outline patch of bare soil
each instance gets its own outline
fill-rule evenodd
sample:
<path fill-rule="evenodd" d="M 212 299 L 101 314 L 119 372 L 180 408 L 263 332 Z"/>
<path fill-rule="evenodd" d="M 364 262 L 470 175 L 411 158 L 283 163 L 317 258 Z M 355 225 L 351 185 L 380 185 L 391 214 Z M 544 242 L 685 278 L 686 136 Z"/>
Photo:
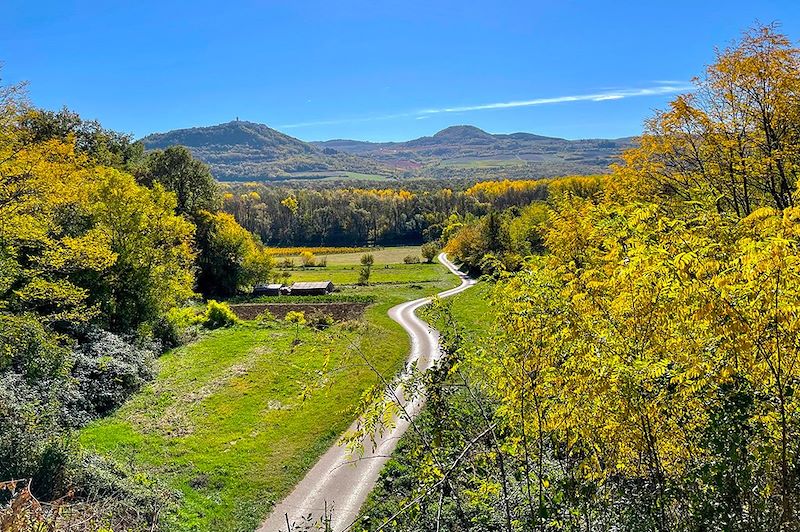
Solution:
<path fill-rule="evenodd" d="M 327 303 L 255 303 L 233 304 L 231 308 L 238 318 L 244 320 L 251 320 L 255 318 L 266 310 L 272 313 L 276 318 L 281 319 L 290 311 L 303 311 L 308 319 L 321 316 L 329 316 L 338 321 L 343 321 L 357 319 L 363 315 L 367 303 L 353 302 L 329 302 Z"/>

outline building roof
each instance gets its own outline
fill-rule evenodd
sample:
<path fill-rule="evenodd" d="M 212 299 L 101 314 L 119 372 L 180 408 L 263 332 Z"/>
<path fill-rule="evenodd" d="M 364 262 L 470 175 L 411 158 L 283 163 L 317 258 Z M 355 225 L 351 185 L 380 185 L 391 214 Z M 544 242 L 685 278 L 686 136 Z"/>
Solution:
<path fill-rule="evenodd" d="M 259 283 L 254 286 L 254 289 L 279 289 L 283 287 L 283 284 L 274 284 L 276 283 L 267 284 Z"/>
<path fill-rule="evenodd" d="M 291 286 L 292 290 L 297 289 L 323 289 L 327 288 L 333 284 L 329 279 L 328 281 L 316 282 L 296 282 Z"/>

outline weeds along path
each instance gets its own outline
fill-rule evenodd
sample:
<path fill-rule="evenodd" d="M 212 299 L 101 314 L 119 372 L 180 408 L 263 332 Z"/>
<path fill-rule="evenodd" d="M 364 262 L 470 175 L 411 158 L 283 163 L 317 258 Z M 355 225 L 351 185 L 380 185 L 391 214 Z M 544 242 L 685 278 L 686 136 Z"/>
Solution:
<path fill-rule="evenodd" d="M 349 456 L 345 448 L 337 444 L 331 446 L 288 496 L 275 507 L 257 532 L 292 532 L 309 529 L 312 524 L 328 513 L 330 530 L 338 532 L 348 529 L 358 516 L 361 507 L 375 483 L 384 464 L 388 461 L 400 438 L 410 426 L 410 420 L 403 416 L 395 417 L 394 428 L 381 436 L 375 434 L 375 446 L 369 441 L 364 441 L 364 454 L 360 457 Z M 418 309 L 430 303 L 431 297 L 426 297 L 397 305 L 389 310 L 389 316 L 407 331 L 411 339 L 411 349 L 407 362 L 408 367 L 415 365 L 422 370 L 429 369 L 440 356 L 439 333 L 414 314 Z M 461 272 L 441 253 L 438 258 L 453 274 L 461 278 L 461 284 L 457 287 L 439 293 L 438 297 L 448 297 L 464 291 L 477 282 Z M 408 402 L 404 399 L 402 390 L 398 387 L 393 391 L 405 411 L 412 417 L 417 415 L 423 406 L 423 400 L 419 398 Z M 355 422 L 349 430 L 357 426 Z"/>

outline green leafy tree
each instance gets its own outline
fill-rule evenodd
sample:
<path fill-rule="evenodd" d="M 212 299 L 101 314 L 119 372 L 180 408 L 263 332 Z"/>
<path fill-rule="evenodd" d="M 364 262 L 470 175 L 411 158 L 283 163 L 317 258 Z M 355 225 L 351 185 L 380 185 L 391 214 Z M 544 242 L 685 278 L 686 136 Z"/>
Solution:
<path fill-rule="evenodd" d="M 92 298 L 102 309 L 108 327 L 115 331 L 132 331 L 141 323 L 153 321 L 171 308 L 182 303 L 193 294 L 195 253 L 192 248 L 194 226 L 184 218 L 175 214 L 176 200 L 174 194 L 165 190 L 160 184 L 155 184 L 152 189 L 138 185 L 132 176 L 112 169 L 98 169 L 95 175 L 96 181 L 89 195 L 89 214 L 98 231 L 108 239 L 110 248 L 117 257 L 107 276 L 102 277 L 92 291 Z"/>
<path fill-rule="evenodd" d="M 359 274 L 359 279 L 358 284 L 363 285 L 368 285 L 371 274 L 371 269 L 374 262 L 374 256 L 371 254 L 363 254 L 360 260 L 361 268 Z"/>
<path fill-rule="evenodd" d="M 94 163 L 129 171 L 133 170 L 144 158 L 144 148 L 141 142 L 134 142 L 131 136 L 103 128 L 99 122 L 91 120 L 84 120 L 76 113 L 65 108 L 59 111 L 28 109 L 19 116 L 18 128 L 27 144 L 38 144 L 54 140 L 74 145 L 75 151 L 79 154 L 88 156 Z"/>
<path fill-rule="evenodd" d="M 199 268 L 197 283 L 199 291 L 207 297 L 229 297 L 241 289 L 269 279 L 273 261 L 265 248 L 254 239 L 253 235 L 240 226 L 230 214 L 202 211 L 197 214 L 198 232 L 197 239 L 199 250 L 198 264 Z"/>
<path fill-rule="evenodd" d="M 167 190 L 175 193 L 177 200 L 176 207 L 177 213 L 195 216 L 200 210 L 215 211 L 220 207 L 220 200 L 216 183 L 207 165 L 193 157 L 187 148 L 180 146 L 172 146 L 162 151 L 158 150 L 148 154 L 144 162 L 136 173 L 139 182 L 149 187 L 159 184 Z"/>

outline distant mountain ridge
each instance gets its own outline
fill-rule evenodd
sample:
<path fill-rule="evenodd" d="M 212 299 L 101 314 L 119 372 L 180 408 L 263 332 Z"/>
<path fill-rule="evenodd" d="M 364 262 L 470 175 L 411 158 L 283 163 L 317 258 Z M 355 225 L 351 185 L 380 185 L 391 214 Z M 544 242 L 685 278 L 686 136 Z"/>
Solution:
<path fill-rule="evenodd" d="M 315 177 L 319 174 L 333 174 L 353 172 L 390 177 L 396 173 L 393 169 L 371 159 L 359 157 L 327 148 L 315 146 L 258 123 L 237 120 L 213 126 L 188 128 L 149 135 L 141 139 L 147 149 L 162 149 L 175 145 L 185 145 L 197 158 L 210 165 L 213 175 L 220 180 L 272 180 L 299 177 Z"/>
<path fill-rule="evenodd" d="M 606 172 L 608 167 L 624 149 L 633 146 L 635 138 L 570 140 L 527 133 L 492 134 L 470 125 L 451 126 L 431 135 L 403 142 L 372 142 L 342 139 L 314 142 L 305 142 L 258 123 L 237 120 L 213 126 L 182 129 L 149 135 L 141 139 L 147 149 L 161 149 L 177 144 L 186 146 L 200 159 L 209 164 L 215 177 L 221 180 L 270 180 L 325 177 L 342 178 L 364 176 L 373 178 L 408 177 L 450 178 L 455 177 L 543 177 L 573 173 L 582 174 Z"/>
<path fill-rule="evenodd" d="M 544 163 L 573 163 L 590 167 L 591 172 L 604 172 L 623 150 L 634 145 L 635 138 L 570 140 L 521 132 L 508 134 L 490 134 L 474 126 L 460 125 L 449 127 L 432 135 L 404 142 L 392 142 L 376 143 L 338 139 L 329 141 L 313 142 L 315 146 L 373 158 L 384 163 L 404 166 L 409 163 L 424 164 L 436 161 L 465 163 L 477 161 L 500 161 L 515 160 Z"/>

